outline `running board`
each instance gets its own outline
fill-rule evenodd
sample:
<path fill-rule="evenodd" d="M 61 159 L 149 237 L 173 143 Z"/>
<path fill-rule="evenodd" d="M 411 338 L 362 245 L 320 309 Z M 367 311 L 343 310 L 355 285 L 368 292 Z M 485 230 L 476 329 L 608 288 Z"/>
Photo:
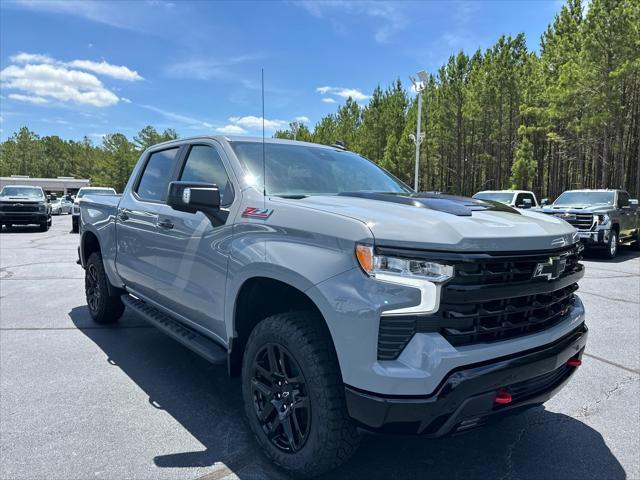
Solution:
<path fill-rule="evenodd" d="M 123 294 L 121 298 L 124 304 L 146 320 L 165 333 L 214 364 L 225 364 L 227 359 L 227 354 L 223 347 L 222 347 L 202 334 L 186 326 L 182 323 L 165 314 L 158 309 L 146 303 L 127 294 Z"/>

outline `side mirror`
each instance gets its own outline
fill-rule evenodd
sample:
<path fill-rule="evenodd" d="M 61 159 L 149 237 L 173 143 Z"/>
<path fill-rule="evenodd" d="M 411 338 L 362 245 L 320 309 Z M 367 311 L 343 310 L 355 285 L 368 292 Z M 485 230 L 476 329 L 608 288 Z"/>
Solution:
<path fill-rule="evenodd" d="M 550 204 L 549 200 L 547 199 L 549 198 L 543 198 L 541 201 L 541 206 L 545 206 Z"/>
<path fill-rule="evenodd" d="M 525 198 L 527 199 L 523 199 L 522 204 L 519 208 L 528 209 L 532 208 L 532 203 L 531 199 Z"/>
<path fill-rule="evenodd" d="M 220 193 L 217 185 L 208 183 L 175 181 L 169 183 L 168 189 L 167 204 L 175 210 L 193 213 L 200 211 L 207 213 L 218 211 L 220 207 Z"/>
<path fill-rule="evenodd" d="M 638 199 L 630 199 L 629 202 L 629 207 L 633 210 L 637 210 L 639 206 L 639 202 Z"/>

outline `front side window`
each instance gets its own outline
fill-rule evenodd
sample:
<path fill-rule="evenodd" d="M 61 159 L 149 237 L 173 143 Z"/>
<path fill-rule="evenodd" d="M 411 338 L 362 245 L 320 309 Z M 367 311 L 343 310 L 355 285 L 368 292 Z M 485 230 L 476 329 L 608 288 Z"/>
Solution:
<path fill-rule="evenodd" d="M 518 194 L 516 201 L 516 206 L 519 207 L 523 207 L 525 203 L 525 200 L 529 200 L 531 206 L 535 206 L 536 204 L 534 197 L 530 194 L 526 193 L 522 194 Z"/>
<path fill-rule="evenodd" d="M 171 178 L 175 158 L 178 151 L 178 147 L 152 153 L 147 162 L 136 191 L 139 197 L 144 200 L 153 201 L 163 201 L 166 195 L 168 184 Z"/>
<path fill-rule="evenodd" d="M 620 209 L 629 205 L 629 197 L 628 193 L 624 192 L 619 192 L 618 195 L 618 205 Z"/>
<path fill-rule="evenodd" d="M 362 157 L 351 152 L 328 148 L 304 145 L 269 143 L 264 145 L 265 166 L 263 170 L 263 144 L 256 142 L 239 142 L 230 142 L 233 150 L 252 178 L 254 184 L 262 189 L 263 181 L 263 171 L 266 171 L 266 193 L 272 195 L 294 196 L 301 195 L 330 195 L 348 192 L 413 193 L 411 189 L 376 165 Z"/>
<path fill-rule="evenodd" d="M 233 199 L 233 191 L 226 171 L 221 158 L 217 150 L 213 147 L 201 145 L 196 145 L 191 148 L 183 169 L 180 181 L 211 183 L 217 185 L 220 191 L 221 205 L 229 205 Z"/>

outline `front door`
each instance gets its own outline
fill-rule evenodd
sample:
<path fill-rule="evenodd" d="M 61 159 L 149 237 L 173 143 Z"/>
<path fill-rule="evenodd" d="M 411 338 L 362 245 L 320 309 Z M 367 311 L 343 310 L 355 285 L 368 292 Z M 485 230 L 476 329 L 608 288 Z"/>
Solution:
<path fill-rule="evenodd" d="M 232 227 L 227 220 L 229 209 L 234 199 L 234 191 L 223 160 L 223 151 L 215 144 L 190 144 L 178 178 L 184 181 L 214 183 L 220 188 L 222 207 L 218 215 L 208 216 L 201 212 L 193 213 L 180 212 L 164 205 L 158 215 L 158 268 L 156 276 L 158 291 L 162 304 L 195 324 L 213 333 L 222 339 L 226 339 L 224 324 L 224 305 L 230 240 L 232 236 Z"/>

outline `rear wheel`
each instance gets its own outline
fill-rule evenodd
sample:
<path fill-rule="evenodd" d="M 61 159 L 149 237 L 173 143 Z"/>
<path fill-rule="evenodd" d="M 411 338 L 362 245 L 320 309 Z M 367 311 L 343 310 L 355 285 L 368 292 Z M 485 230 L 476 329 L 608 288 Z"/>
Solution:
<path fill-rule="evenodd" d="M 298 476 L 316 476 L 334 468 L 345 462 L 358 448 L 360 436 L 347 414 L 344 391 L 337 360 L 327 332 L 323 330 L 320 317 L 307 311 L 275 315 L 267 318 L 256 326 L 251 334 L 244 354 L 242 376 L 244 407 L 251 428 L 258 442 L 265 452 L 276 464 Z"/>
<path fill-rule="evenodd" d="M 109 281 L 104 270 L 101 253 L 95 252 L 90 255 L 85 268 L 85 289 L 87 305 L 91 316 L 96 323 L 104 324 L 117 322 L 122 315 L 125 307 L 118 294 L 110 294 L 108 283 Z"/>

